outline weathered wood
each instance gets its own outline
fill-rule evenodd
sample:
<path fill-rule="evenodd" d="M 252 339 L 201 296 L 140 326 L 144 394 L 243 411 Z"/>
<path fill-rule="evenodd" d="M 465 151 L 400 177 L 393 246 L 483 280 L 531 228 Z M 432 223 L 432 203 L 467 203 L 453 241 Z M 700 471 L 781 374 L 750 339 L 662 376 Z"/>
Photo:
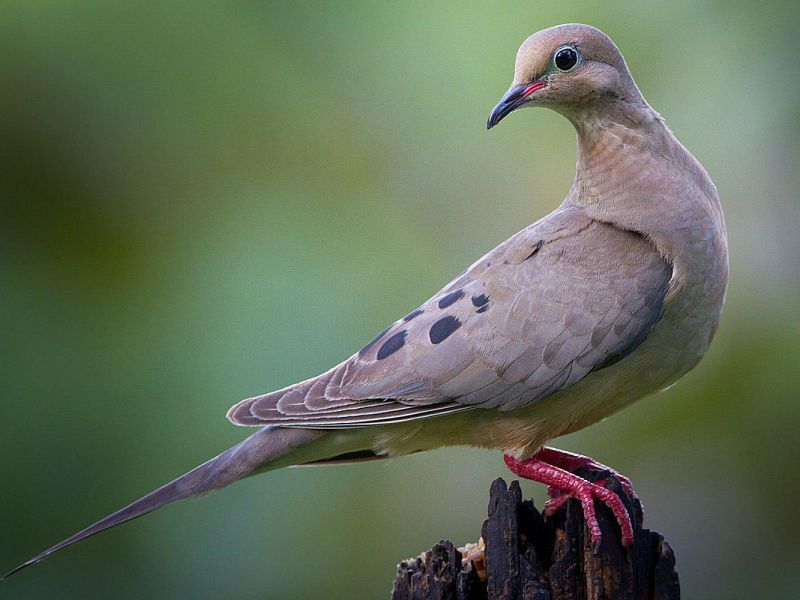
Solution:
<path fill-rule="evenodd" d="M 606 485 L 621 495 L 631 516 L 635 538 L 634 547 L 626 549 L 621 545 L 619 528 L 611 512 L 603 504 L 595 503 L 603 538 L 598 552 L 594 553 L 579 501 L 572 500 L 556 515 L 546 521 L 530 500 L 523 501 L 519 484 L 515 481 L 508 487 L 503 479 L 496 479 L 491 486 L 488 515 L 481 532 L 485 545 L 485 580 L 481 580 L 474 565 L 468 561 L 462 566 L 462 554 L 448 541 L 442 541 L 420 557 L 399 563 L 391 600 L 676 600 L 681 596 L 673 551 L 659 533 L 642 528 L 643 513 L 638 499 L 626 497 L 618 480 L 611 476 Z M 594 481 L 608 473 L 579 473 Z"/>

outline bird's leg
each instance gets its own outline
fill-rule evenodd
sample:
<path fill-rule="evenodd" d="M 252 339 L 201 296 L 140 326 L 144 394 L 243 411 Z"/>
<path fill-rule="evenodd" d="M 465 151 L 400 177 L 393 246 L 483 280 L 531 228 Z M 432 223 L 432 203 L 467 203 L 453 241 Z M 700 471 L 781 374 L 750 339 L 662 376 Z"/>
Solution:
<path fill-rule="evenodd" d="M 595 513 L 594 500 L 598 499 L 610 508 L 620 527 L 622 534 L 622 542 L 624 546 L 632 545 L 634 537 L 630 517 L 621 499 L 617 494 L 597 483 L 593 483 L 581 477 L 542 460 L 538 454 L 528 460 L 520 460 L 508 455 L 504 455 L 504 460 L 508 468 L 518 476 L 549 485 L 548 491 L 555 494 L 545 507 L 545 515 L 551 515 L 571 497 L 578 499 L 581 503 L 594 550 L 598 551 L 602 536 L 600 527 Z"/>
<path fill-rule="evenodd" d="M 616 477 L 620 482 L 626 495 L 632 499 L 638 500 L 630 479 L 611 468 L 603 464 L 596 461 L 589 457 L 545 446 L 540 451 L 536 453 L 535 457 L 542 461 L 565 470 L 573 474 L 578 469 L 583 468 L 605 474 L 604 478 L 594 481 L 599 485 L 604 485 L 608 477 L 612 475 Z M 554 497 L 552 493 L 550 497 Z"/>
<path fill-rule="evenodd" d="M 614 476 L 620 483 L 625 494 L 632 500 L 637 501 L 643 513 L 644 506 L 634 490 L 630 479 L 604 464 L 600 463 L 589 457 L 551 447 L 544 447 L 534 456 L 542 461 L 577 475 L 576 471 L 583 469 L 596 472 L 601 476 L 596 479 L 592 478 L 593 483 L 605 487 L 609 477 Z M 548 494 L 550 498 L 544 508 L 545 515 L 549 516 L 555 514 L 571 496 L 563 491 L 548 485 Z"/>

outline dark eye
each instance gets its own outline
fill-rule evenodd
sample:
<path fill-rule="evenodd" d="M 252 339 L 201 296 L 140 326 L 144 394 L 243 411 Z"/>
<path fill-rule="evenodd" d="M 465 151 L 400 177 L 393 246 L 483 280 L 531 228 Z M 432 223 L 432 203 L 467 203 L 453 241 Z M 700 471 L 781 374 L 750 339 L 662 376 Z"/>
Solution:
<path fill-rule="evenodd" d="M 562 71 L 569 71 L 575 67 L 579 59 L 579 53 L 573 46 L 565 46 L 558 49 L 554 54 L 554 63 L 557 68 Z"/>

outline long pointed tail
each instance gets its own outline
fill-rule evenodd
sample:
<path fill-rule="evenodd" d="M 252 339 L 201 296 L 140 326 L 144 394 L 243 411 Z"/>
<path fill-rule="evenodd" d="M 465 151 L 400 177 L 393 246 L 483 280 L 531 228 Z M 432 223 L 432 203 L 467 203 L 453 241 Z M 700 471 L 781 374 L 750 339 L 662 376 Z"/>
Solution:
<path fill-rule="evenodd" d="M 3 576 L 0 581 L 29 566 L 39 562 L 52 554 L 77 542 L 114 526 L 144 515 L 175 501 L 199 495 L 203 493 L 224 487 L 287 455 L 294 449 L 325 435 L 320 432 L 300 429 L 282 429 L 264 428 L 247 438 L 237 445 L 132 503 L 60 542 L 15 568 Z"/>

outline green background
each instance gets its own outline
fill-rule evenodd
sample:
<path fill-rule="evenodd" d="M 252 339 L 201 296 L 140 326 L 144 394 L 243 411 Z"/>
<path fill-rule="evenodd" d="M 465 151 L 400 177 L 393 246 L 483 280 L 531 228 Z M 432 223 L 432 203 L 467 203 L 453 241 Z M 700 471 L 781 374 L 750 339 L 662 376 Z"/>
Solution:
<path fill-rule="evenodd" d="M 700 366 L 672 388 L 558 444 L 588 454 L 630 475 L 646 505 L 646 524 L 663 532 L 676 550 L 685 598 L 791 598 L 800 584 L 797 511 L 800 404 L 799 154 L 800 3 L 694 2 L 464 4 L 450 3 L 92 2 L 2 2 L 0 17 L 0 568 L 6 569 L 239 440 L 246 434 L 224 420 L 226 408 L 241 398 L 308 378 L 346 357 L 398 316 L 411 310 L 485 251 L 560 204 L 575 174 L 574 134 L 565 119 L 547 111 L 522 111 L 487 134 L 485 118 L 510 83 L 516 49 L 528 33 L 562 22 L 583 21 L 604 29 L 620 46 L 643 93 L 712 174 L 729 218 L 732 276 L 726 312 L 715 343 Z M 491 479 L 508 475 L 497 452 L 451 449 L 384 462 L 336 468 L 285 470 L 249 480 L 198 501 L 175 505 L 72 548 L 0 586 L 0 597 L 23 598 L 387 598 L 396 563 L 445 537 L 461 544 L 478 538 Z M 541 503 L 545 488 L 526 482 L 522 489 Z"/>

